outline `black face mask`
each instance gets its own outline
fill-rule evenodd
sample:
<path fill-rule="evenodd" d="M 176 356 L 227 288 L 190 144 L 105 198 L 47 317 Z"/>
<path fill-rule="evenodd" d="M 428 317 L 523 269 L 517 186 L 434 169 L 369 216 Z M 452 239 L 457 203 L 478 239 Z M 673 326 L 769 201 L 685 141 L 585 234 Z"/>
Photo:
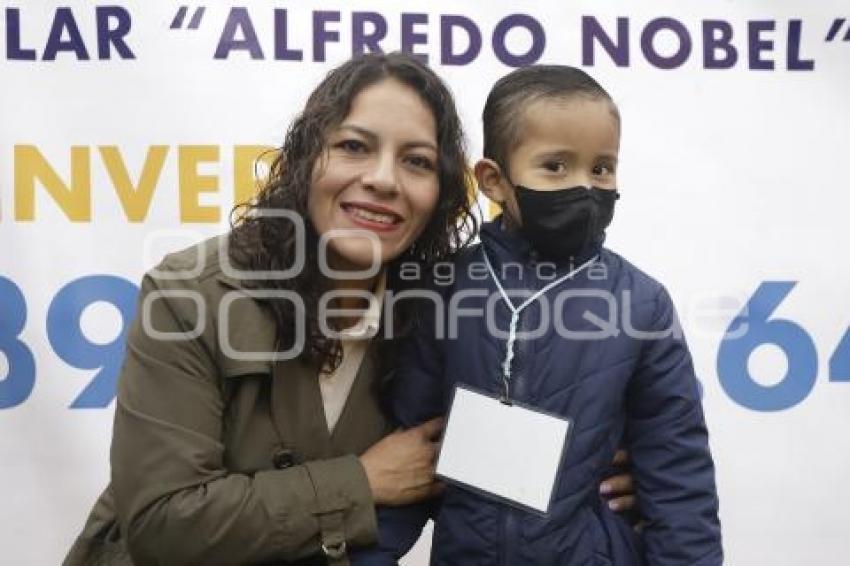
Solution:
<path fill-rule="evenodd" d="M 601 243 L 604 239 L 604 232 L 612 220 L 616 201 L 620 195 L 616 190 L 608 190 L 595 187 L 590 188 L 579 186 L 556 190 L 533 190 L 520 185 L 514 185 L 516 197 L 522 222 L 520 232 L 534 247 L 541 255 L 554 260 L 564 260 L 575 258 L 589 244 Z"/>

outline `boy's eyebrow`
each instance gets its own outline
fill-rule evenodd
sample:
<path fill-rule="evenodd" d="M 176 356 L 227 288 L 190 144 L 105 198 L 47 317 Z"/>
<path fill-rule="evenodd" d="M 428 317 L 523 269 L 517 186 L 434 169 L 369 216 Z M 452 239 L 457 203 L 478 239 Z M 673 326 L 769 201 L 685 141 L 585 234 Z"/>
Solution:
<path fill-rule="evenodd" d="M 575 155 L 575 152 L 568 150 L 556 150 L 554 151 L 548 151 L 539 153 L 535 157 L 542 159 L 554 158 L 563 157 L 569 157 Z"/>
<path fill-rule="evenodd" d="M 375 143 L 378 139 L 378 135 L 367 129 L 354 124 L 343 124 L 338 128 L 341 130 L 350 130 L 364 137 L 371 143 Z M 420 139 L 408 142 L 403 145 L 404 148 L 417 147 L 424 147 L 432 150 L 437 153 L 438 149 L 436 144 L 429 140 Z"/>
<path fill-rule="evenodd" d="M 578 152 L 566 149 L 560 149 L 562 150 L 547 151 L 537 154 L 533 157 L 538 160 L 547 159 L 565 158 L 574 157 Z M 610 161 L 616 164 L 618 160 L 617 154 L 611 153 L 600 153 L 597 157 Z"/>

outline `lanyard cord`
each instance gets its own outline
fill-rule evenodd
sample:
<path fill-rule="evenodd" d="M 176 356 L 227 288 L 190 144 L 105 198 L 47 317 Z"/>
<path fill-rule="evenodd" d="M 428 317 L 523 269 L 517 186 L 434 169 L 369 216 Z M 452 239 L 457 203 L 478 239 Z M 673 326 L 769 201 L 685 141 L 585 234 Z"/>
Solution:
<path fill-rule="evenodd" d="M 511 405 L 510 396 L 511 365 L 514 355 L 514 348 L 516 340 L 516 331 L 520 314 L 525 308 L 551 289 L 567 280 L 572 278 L 598 260 L 599 256 L 595 256 L 565 275 L 551 282 L 525 300 L 516 308 L 498 278 L 486 252 L 482 246 L 481 251 L 490 274 L 502 297 L 512 314 L 509 326 L 509 334 L 506 346 L 506 354 L 502 366 L 502 377 L 504 392 L 501 401 L 506 404 Z"/>

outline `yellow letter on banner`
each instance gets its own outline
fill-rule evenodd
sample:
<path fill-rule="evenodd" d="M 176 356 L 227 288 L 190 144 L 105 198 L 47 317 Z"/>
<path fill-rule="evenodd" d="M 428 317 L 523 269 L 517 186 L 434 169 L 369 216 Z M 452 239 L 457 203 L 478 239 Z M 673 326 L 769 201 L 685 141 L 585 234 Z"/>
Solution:
<path fill-rule="evenodd" d="M 116 146 L 101 146 L 99 149 L 112 183 L 119 198 L 127 218 L 131 222 L 140 222 L 144 221 L 149 211 L 153 195 L 163 167 L 168 150 L 168 146 L 150 146 L 147 153 L 137 187 L 133 185 L 120 151 Z"/>
<path fill-rule="evenodd" d="M 19 221 L 35 221 L 35 191 L 36 179 L 40 182 L 70 220 L 76 222 L 87 222 L 91 220 L 91 199 L 90 154 L 88 146 L 71 146 L 71 179 L 70 188 L 60 177 L 35 145 L 15 145 L 14 152 L 15 219 Z"/>
<path fill-rule="evenodd" d="M 251 200 L 264 183 L 266 178 L 258 178 L 255 173 L 255 166 L 260 161 L 270 166 L 278 153 L 272 146 L 256 145 L 241 146 L 234 147 L 234 204 L 241 204 Z"/>
<path fill-rule="evenodd" d="M 212 145 L 199 145 L 197 146 L 179 146 L 179 178 L 180 216 L 181 222 L 190 223 L 217 223 L 220 218 L 220 208 L 215 206 L 202 206 L 199 202 L 199 195 L 203 192 L 218 192 L 218 177 L 213 175 L 200 175 L 197 170 L 199 163 L 210 162 L 217 162 L 219 158 L 219 147 Z"/>

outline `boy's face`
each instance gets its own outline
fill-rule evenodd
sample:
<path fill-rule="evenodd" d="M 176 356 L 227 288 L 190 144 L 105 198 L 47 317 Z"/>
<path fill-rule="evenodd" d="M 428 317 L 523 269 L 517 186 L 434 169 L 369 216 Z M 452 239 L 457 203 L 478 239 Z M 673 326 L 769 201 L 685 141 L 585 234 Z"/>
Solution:
<path fill-rule="evenodd" d="M 514 193 L 513 185 L 521 185 L 534 190 L 547 191 L 579 186 L 592 186 L 612 190 L 617 189 L 616 172 L 619 143 L 619 122 L 609 101 L 581 96 L 575 96 L 568 98 L 543 98 L 530 103 L 520 118 L 518 142 L 508 156 L 509 176 L 490 160 L 483 160 L 475 166 L 480 188 L 490 198 L 504 207 L 511 221 L 520 226 L 521 218 Z"/>

